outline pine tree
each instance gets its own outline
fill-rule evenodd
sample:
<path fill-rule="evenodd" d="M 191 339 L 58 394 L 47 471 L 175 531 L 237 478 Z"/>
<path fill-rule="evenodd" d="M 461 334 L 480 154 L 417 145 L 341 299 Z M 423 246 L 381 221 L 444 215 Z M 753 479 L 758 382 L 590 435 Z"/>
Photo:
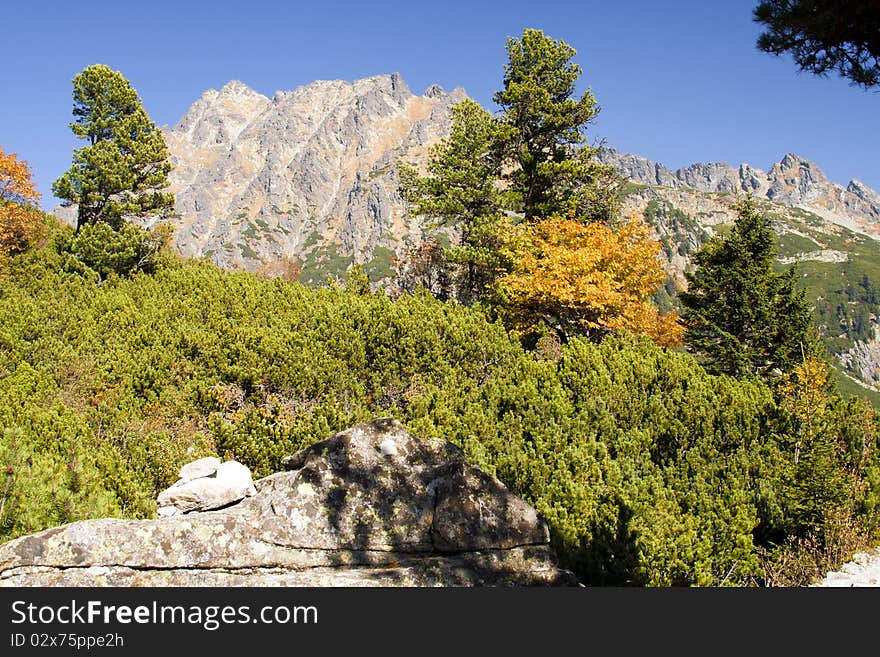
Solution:
<path fill-rule="evenodd" d="M 765 376 L 789 371 L 802 360 L 804 355 L 818 348 L 811 334 L 811 312 L 804 291 L 797 290 L 794 266 L 779 274 L 773 269 L 776 256 L 775 237 L 769 219 L 758 211 L 750 196 L 737 204 L 738 215 L 728 237 L 711 239 L 695 256 L 696 271 L 686 275 L 689 290 L 680 294 L 686 327 L 685 341 L 688 349 L 697 355 L 710 371 L 738 376 L 756 375 Z"/>
<path fill-rule="evenodd" d="M 589 89 L 576 99 L 574 87 L 583 70 L 571 61 L 577 51 L 562 40 L 556 41 L 539 30 L 525 29 L 520 39 L 507 38 L 508 63 L 504 68 L 503 89 L 494 95 L 494 100 L 502 109 L 503 138 L 500 142 L 508 172 L 505 177 L 517 207 L 527 220 L 557 216 L 577 216 L 583 221 L 607 221 L 617 213 L 617 186 L 619 181 L 613 167 L 596 163 L 594 148 L 587 144 L 585 129 L 598 115 L 599 106 Z"/>
<path fill-rule="evenodd" d="M 820 76 L 835 72 L 858 86 L 869 89 L 880 85 L 880 4 L 873 0 L 771 0 L 762 0 L 753 11 L 754 21 L 763 24 L 765 31 L 759 35 L 757 45 L 760 50 L 774 55 L 791 54 L 800 69 Z"/>
<path fill-rule="evenodd" d="M 581 73 L 581 68 L 569 60 L 577 53 L 571 46 L 545 35 L 540 30 L 526 29 L 520 39 L 507 39 L 508 63 L 505 67 L 504 88 L 493 97 L 503 110 L 499 117 L 494 117 L 470 99 L 454 107 L 451 135 L 432 150 L 426 177 L 419 177 L 412 167 L 401 167 L 401 191 L 416 214 L 435 219 L 436 224 L 454 228 L 460 237 L 459 243 L 444 253 L 453 274 L 456 299 L 468 303 L 487 297 L 498 277 L 509 271 L 510 263 L 501 256 L 502 234 L 507 228 L 506 216 L 524 217 L 528 222 L 556 216 L 576 217 L 583 223 L 613 219 L 618 211 L 617 193 L 620 180 L 613 167 L 596 163 L 595 149 L 586 143 L 585 128 L 599 113 L 595 99 L 589 91 L 575 99 L 575 85 Z"/>
<path fill-rule="evenodd" d="M 501 193 L 496 184 L 501 172 L 500 162 L 495 155 L 498 127 L 492 116 L 475 101 L 467 99 L 452 107 L 453 124 L 450 135 L 431 150 L 427 176 L 420 178 L 412 167 L 401 167 L 401 190 L 416 214 L 429 217 L 431 228 L 450 227 L 457 233 L 457 243 L 443 253 L 451 267 L 457 299 L 465 303 L 474 302 L 484 295 L 500 270 L 498 222 L 502 215 Z"/>
<path fill-rule="evenodd" d="M 161 132 L 149 118 L 137 93 L 121 73 L 101 64 L 86 67 L 73 81 L 74 122 L 69 125 L 76 136 L 87 141 L 87 145 L 74 151 L 72 167 L 53 184 L 53 193 L 68 205 L 78 205 L 78 227 L 101 221 L 118 230 L 126 216 L 141 216 L 164 212 L 174 207 L 173 193 L 164 191 L 168 184 L 167 177 L 171 169 L 168 150 Z"/>

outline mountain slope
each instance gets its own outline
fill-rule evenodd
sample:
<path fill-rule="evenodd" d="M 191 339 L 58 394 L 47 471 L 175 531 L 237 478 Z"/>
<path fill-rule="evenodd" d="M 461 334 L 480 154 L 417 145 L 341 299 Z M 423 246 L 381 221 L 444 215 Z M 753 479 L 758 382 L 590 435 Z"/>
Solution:
<path fill-rule="evenodd" d="M 880 217 L 880 195 L 855 179 L 845 187 L 829 181 L 815 163 L 789 153 L 765 172 L 745 164 L 735 168 L 724 163 L 696 164 L 674 171 L 641 157 L 606 149 L 600 152 L 600 160 L 615 165 L 630 182 L 625 188 L 624 212 L 634 212 L 650 221 L 662 243 L 668 264 L 669 280 L 657 300 L 663 305 L 674 308 L 676 292 L 686 286 L 684 272 L 691 270 L 691 255 L 711 236 L 723 233 L 734 218 L 734 205 L 738 196 L 751 192 L 761 209 L 772 218 L 778 241 L 780 267 L 797 263 L 803 286 L 807 288 L 818 328 L 841 373 L 841 386 L 849 392 L 868 395 L 880 403 L 880 351 L 877 329 L 880 316 Z"/>
<path fill-rule="evenodd" d="M 384 251 L 385 257 L 408 236 L 420 233 L 418 221 L 407 217 L 397 191 L 397 163 L 401 160 L 425 160 L 428 148 L 449 131 L 449 107 L 466 96 L 460 88 L 448 94 L 435 85 L 419 97 L 413 94 L 397 73 L 355 81 L 318 81 L 290 92 L 277 92 L 271 100 L 234 80 L 218 91 L 208 90 L 166 134 L 174 168 L 170 179 L 178 216 L 176 243 L 182 254 L 208 257 L 221 266 L 254 269 L 262 263 L 270 266 L 280 260 L 296 258 L 307 263 L 306 277 L 321 278 L 322 266 L 330 273 L 335 261 L 369 261 Z"/>

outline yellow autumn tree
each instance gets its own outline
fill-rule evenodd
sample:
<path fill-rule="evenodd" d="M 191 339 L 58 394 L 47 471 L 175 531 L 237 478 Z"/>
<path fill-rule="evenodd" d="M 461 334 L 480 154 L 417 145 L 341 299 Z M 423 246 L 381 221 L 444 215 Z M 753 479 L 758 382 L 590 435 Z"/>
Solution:
<path fill-rule="evenodd" d="M 600 222 L 583 223 L 571 218 L 552 218 L 513 227 L 506 249 L 513 264 L 512 270 L 498 280 L 498 287 L 508 319 L 520 334 L 539 333 L 542 325 L 554 331 L 563 342 L 575 335 L 584 335 L 596 340 L 611 332 L 629 332 L 647 336 L 658 344 L 671 347 L 680 345 L 683 329 L 675 313 L 661 314 L 651 298 L 666 278 L 659 260 L 660 244 L 651 238 L 648 226 L 634 218 L 617 229 Z"/>
<path fill-rule="evenodd" d="M 39 237 L 43 227 L 42 218 L 37 207 L 40 196 L 33 183 L 29 166 L 14 153 L 7 154 L 0 145 L 0 255 L 6 255 L 21 251 Z"/>

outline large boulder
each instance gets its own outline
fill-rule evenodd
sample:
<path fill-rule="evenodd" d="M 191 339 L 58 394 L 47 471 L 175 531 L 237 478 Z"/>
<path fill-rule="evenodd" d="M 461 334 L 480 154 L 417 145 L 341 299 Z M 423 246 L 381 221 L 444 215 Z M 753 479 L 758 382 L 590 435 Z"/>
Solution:
<path fill-rule="evenodd" d="M 546 526 L 534 509 L 491 476 L 467 464 L 462 451 L 447 441 L 416 439 L 397 420 L 383 418 L 351 428 L 283 460 L 286 470 L 255 481 L 256 494 L 221 509 L 194 512 L 151 520 L 104 519 L 80 521 L 10 541 L 0 547 L 0 586 L 293 586 L 576 585 L 573 574 L 557 567 Z"/>

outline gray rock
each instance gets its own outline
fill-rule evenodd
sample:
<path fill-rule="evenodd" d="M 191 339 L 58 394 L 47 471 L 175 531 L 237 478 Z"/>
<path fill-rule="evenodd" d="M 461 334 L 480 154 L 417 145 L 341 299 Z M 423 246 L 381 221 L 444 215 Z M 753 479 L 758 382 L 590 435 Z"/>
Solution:
<path fill-rule="evenodd" d="M 285 466 L 295 468 L 292 473 L 269 476 L 270 486 L 296 489 L 296 493 L 272 503 L 277 511 L 299 522 L 280 525 L 272 536 L 272 542 L 293 545 L 309 544 L 326 549 L 371 549 L 405 551 L 467 551 L 549 543 L 548 530 L 533 509 L 494 478 L 466 464 L 462 451 L 446 441 L 424 441 L 410 435 L 398 422 L 386 419 L 354 427 L 285 460 Z M 330 508 L 329 514 L 321 515 L 320 508 Z"/>
<path fill-rule="evenodd" d="M 880 206 L 880 195 L 875 191 L 857 179 L 851 180 L 846 189 L 860 199 L 866 202 Z"/>
<path fill-rule="evenodd" d="M 815 163 L 793 154 L 786 154 L 779 163 L 775 164 L 768 173 L 769 188 L 767 192 L 767 198 L 790 205 L 796 205 L 816 200 L 824 193 L 828 192 L 830 184 L 822 172 Z"/>
<path fill-rule="evenodd" d="M 823 579 L 810 585 L 812 587 L 875 587 L 880 586 L 880 545 L 864 552 L 855 553 L 851 560 L 841 566 L 840 570 L 827 573 Z"/>
<path fill-rule="evenodd" d="M 747 164 L 742 164 L 736 169 L 725 163 L 697 163 L 673 172 L 663 165 L 642 157 L 624 153 L 605 147 L 597 152 L 599 161 L 616 167 L 625 178 L 645 185 L 660 186 L 677 190 L 693 190 L 699 192 L 744 192 L 788 206 L 807 209 L 834 223 L 873 235 L 877 234 L 876 227 L 870 225 L 880 223 L 880 194 L 857 180 L 852 180 L 846 188 L 828 180 L 816 163 L 794 154 L 787 154 L 766 173 Z"/>
<path fill-rule="evenodd" d="M 462 451 L 447 441 L 417 439 L 395 420 L 385 418 L 355 426 L 284 460 L 289 469 L 256 481 L 257 494 L 224 509 L 145 520 L 100 519 L 77 522 L 16 539 L 0 546 L 0 586 L 293 586 L 576 585 L 573 575 L 557 567 L 546 526 L 533 509 L 494 478 L 466 463 Z M 187 482 L 210 481 L 210 477 Z"/>
<path fill-rule="evenodd" d="M 214 475 L 221 464 L 221 460 L 216 457 L 206 457 L 192 462 L 183 466 L 178 473 L 178 477 L 180 481 L 184 482 L 202 477 Z"/>
<path fill-rule="evenodd" d="M 176 514 L 171 508 L 183 513 L 221 508 L 254 494 L 255 490 L 249 469 L 242 464 L 234 461 L 221 462 L 217 457 L 207 457 L 188 464 L 181 469 L 178 481 L 158 495 L 157 502 L 160 517 L 168 517 Z"/>
<path fill-rule="evenodd" d="M 683 187 L 705 192 L 734 191 L 739 189 L 739 178 L 738 171 L 724 163 L 699 163 L 678 170 L 675 175 L 681 182 Z"/>

